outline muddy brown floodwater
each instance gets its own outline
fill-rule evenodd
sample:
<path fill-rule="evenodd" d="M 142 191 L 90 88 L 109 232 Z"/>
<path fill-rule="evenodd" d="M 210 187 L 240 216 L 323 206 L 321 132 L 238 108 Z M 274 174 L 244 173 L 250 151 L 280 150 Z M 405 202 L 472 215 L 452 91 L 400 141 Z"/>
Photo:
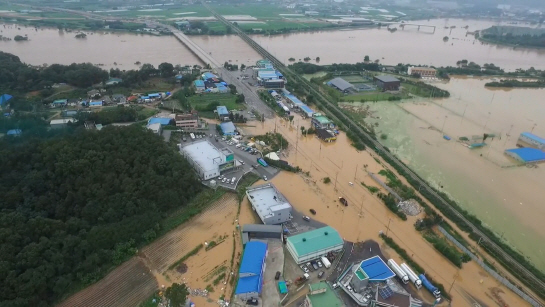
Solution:
<path fill-rule="evenodd" d="M 349 143 L 344 133 L 340 134 L 336 143 L 328 144 L 320 142 L 317 138 L 300 136 L 299 126 L 310 127 L 310 122 L 296 115 L 293 124 L 278 119 L 256 124 L 256 127 L 245 127 L 242 132 L 249 134 L 260 134 L 276 130 L 284 135 L 290 143 L 286 155 L 282 157 L 292 164 L 300 166 L 304 172 L 309 171 L 311 176 L 283 172 L 271 180 L 287 198 L 297 211 L 307 213 L 312 208 L 318 212 L 313 218 L 330 225 L 339 231 L 344 239 L 352 241 L 363 241 L 367 239 L 381 240 L 378 236 L 380 231 L 386 232 L 389 223 L 388 235 L 410 253 L 417 262 L 423 266 L 432 277 L 447 287 L 454 281 L 454 285 L 451 294 L 454 298 L 452 306 L 467 306 L 467 302 L 463 297 L 462 290 L 491 305 L 496 305 L 486 294 L 491 287 L 497 287 L 497 282 L 480 269 L 476 263 L 469 262 L 460 270 L 442 256 L 414 229 L 413 224 L 418 217 L 410 217 L 405 223 L 390 212 L 385 205 L 360 184 L 360 181 L 376 187 L 376 183 L 367 174 L 366 170 L 376 173 L 383 168 L 368 151 L 358 152 Z M 525 302 L 513 293 L 503 288 L 503 297 L 510 306 L 526 306 Z M 349 201 L 349 207 L 340 206 L 337 200 L 341 195 Z M 382 247 L 387 253 L 397 258 L 395 252 L 386 247 Z M 433 298 L 424 291 L 420 291 L 427 302 Z M 326 185 L 321 181 L 328 176 L 332 182 Z M 353 186 L 348 183 L 353 182 Z"/>
<path fill-rule="evenodd" d="M 541 136 L 545 136 L 545 126 L 539 124 L 545 109 L 541 99 L 545 94 L 545 89 L 488 89 L 483 86 L 490 79 L 453 78 L 448 84 L 436 84 L 452 93 L 450 98 L 438 100 L 421 99 L 399 103 L 380 102 L 369 104 L 376 117 L 367 121 L 379 124 L 377 132 L 387 134 L 388 138 L 381 141 L 421 176 L 454 199 L 464 208 L 475 215 L 508 243 L 520 251 L 540 269 L 545 269 L 545 251 L 542 243 L 545 239 L 545 228 L 541 225 L 545 217 L 545 208 L 542 204 L 543 195 L 542 183 L 545 179 L 545 168 L 539 164 L 537 168 L 515 167 L 515 162 L 504 155 L 504 149 L 516 148 L 516 140 L 521 132 L 530 131 Z M 456 141 L 463 136 L 470 138 L 475 137 L 475 142 L 481 142 L 484 132 L 496 134 L 495 138 L 486 139 L 487 147 L 471 150 Z M 451 141 L 444 140 L 440 130 L 451 137 Z"/>

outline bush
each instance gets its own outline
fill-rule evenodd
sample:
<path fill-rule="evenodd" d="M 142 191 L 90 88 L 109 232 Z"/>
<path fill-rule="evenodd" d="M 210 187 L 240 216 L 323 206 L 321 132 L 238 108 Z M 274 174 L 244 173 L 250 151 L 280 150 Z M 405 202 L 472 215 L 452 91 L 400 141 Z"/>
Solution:
<path fill-rule="evenodd" d="M 324 179 L 322 180 L 324 184 L 329 184 L 331 181 L 332 180 L 328 177 L 324 177 L 326 178 L 322 178 Z"/>
<path fill-rule="evenodd" d="M 298 166 L 294 167 L 285 162 L 281 161 L 272 160 L 272 159 L 266 157 L 262 158 L 270 165 L 280 169 L 295 173 L 297 173 L 301 171 L 301 170 Z"/>

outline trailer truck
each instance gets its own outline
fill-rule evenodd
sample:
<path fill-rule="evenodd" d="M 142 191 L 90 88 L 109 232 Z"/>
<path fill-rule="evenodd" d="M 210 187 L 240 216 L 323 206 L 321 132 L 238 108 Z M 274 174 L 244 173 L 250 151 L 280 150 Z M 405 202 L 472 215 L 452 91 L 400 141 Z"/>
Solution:
<path fill-rule="evenodd" d="M 389 259 L 388 261 L 388 265 L 395 273 L 398 277 L 404 284 L 408 284 L 409 280 L 409 278 L 407 274 L 393 259 Z"/>
<path fill-rule="evenodd" d="M 441 293 L 440 290 L 429 281 L 427 279 L 424 274 L 420 274 L 419 277 L 421 279 L 422 283 L 426 289 L 432 293 L 436 298 L 440 298 L 441 297 Z"/>
<path fill-rule="evenodd" d="M 325 257 L 321 257 L 321 260 L 323 264 L 326 268 L 330 268 L 331 266 L 331 264 L 329 260 Z"/>
<path fill-rule="evenodd" d="M 422 285 L 422 282 L 418 277 L 406 263 L 402 263 L 400 266 L 402 269 L 407 275 L 411 282 L 415 285 L 417 289 L 420 289 Z"/>

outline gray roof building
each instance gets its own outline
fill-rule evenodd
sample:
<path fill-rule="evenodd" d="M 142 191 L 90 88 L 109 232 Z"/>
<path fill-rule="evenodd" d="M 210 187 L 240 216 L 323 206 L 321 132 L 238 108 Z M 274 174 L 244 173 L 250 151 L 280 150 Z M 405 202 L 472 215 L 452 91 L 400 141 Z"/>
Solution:
<path fill-rule="evenodd" d="M 341 78 L 337 77 L 329 81 L 329 86 L 330 85 L 338 89 L 339 90 L 344 92 L 349 90 L 349 89 L 353 88 L 353 85 L 350 83 Z"/>
<path fill-rule="evenodd" d="M 253 209 L 254 209 L 264 224 L 269 225 L 281 224 L 289 220 L 290 218 L 292 207 L 283 195 L 277 190 L 273 184 L 269 183 L 268 184 L 260 185 L 247 189 L 246 193 Z"/>
<path fill-rule="evenodd" d="M 375 76 L 375 79 L 385 83 L 390 82 L 399 82 L 400 80 L 392 76 L 387 75 L 383 75 L 381 76 Z"/>

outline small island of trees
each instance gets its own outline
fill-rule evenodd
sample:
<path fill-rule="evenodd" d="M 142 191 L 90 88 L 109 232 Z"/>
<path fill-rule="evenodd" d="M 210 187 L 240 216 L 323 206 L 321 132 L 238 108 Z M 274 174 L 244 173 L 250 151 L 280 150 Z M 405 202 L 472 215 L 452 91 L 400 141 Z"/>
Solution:
<path fill-rule="evenodd" d="M 24 41 L 28 40 L 28 37 L 26 36 L 16 35 L 14 38 L 15 41 Z"/>

